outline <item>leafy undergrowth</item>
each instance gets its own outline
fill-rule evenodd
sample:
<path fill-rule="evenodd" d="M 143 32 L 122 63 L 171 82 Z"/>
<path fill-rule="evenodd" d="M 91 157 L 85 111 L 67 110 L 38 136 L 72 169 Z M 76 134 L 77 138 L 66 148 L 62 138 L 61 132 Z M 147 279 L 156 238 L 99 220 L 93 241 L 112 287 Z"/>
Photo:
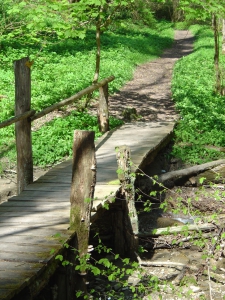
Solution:
<path fill-rule="evenodd" d="M 53 40 L 41 41 L 35 45 L 29 46 L 24 46 L 19 40 L 15 40 L 10 43 L 2 42 L 1 48 L 0 69 L 0 94 L 6 96 L 0 100 L 0 122 L 14 116 L 14 84 L 13 61 L 28 56 L 34 61 L 31 74 L 32 80 L 32 109 L 38 111 L 74 94 L 90 85 L 93 79 L 95 64 L 96 49 L 95 40 L 95 34 L 94 30 L 89 30 L 84 40 L 74 39 L 70 39 L 61 41 Z M 111 75 L 115 75 L 115 80 L 109 84 L 109 92 L 112 93 L 121 88 L 124 83 L 132 78 L 133 71 L 137 65 L 144 62 L 158 57 L 165 48 L 170 46 L 172 42 L 173 30 L 170 23 L 160 22 L 153 28 L 131 24 L 118 28 L 113 28 L 102 35 L 101 66 L 100 80 Z M 73 116 L 52 121 L 39 131 L 33 133 L 33 152 L 35 165 L 46 165 L 51 164 L 66 156 L 71 154 L 73 129 L 82 129 L 95 130 L 97 138 L 100 134 L 97 125 L 97 120 L 85 113 L 83 114 L 76 114 L 76 121 L 72 120 Z M 0 148 L 0 160 L 3 158 L 12 165 L 15 161 L 15 138 L 14 125 L 1 129 Z M 119 125 L 118 121 L 112 119 L 111 128 Z M 80 103 L 75 103 L 75 107 L 80 105 Z M 96 99 L 97 93 L 93 95 Z"/>
<path fill-rule="evenodd" d="M 173 97 L 176 104 L 176 108 L 180 111 L 181 118 L 175 132 L 176 138 L 176 144 L 173 150 L 174 155 L 177 156 L 190 163 L 196 164 L 225 157 L 224 152 L 219 152 L 217 148 L 225 146 L 225 138 L 224 134 L 225 126 L 225 96 L 219 96 L 214 93 L 215 83 L 214 60 L 214 40 L 212 30 L 207 27 L 197 25 L 190 27 L 196 38 L 194 45 L 194 52 L 188 56 L 182 58 L 176 63 L 173 76 L 172 87 Z M 223 56 L 220 61 L 224 65 L 225 59 Z M 214 149 L 208 145 L 215 145 Z M 225 72 L 222 70 L 223 77 Z"/>

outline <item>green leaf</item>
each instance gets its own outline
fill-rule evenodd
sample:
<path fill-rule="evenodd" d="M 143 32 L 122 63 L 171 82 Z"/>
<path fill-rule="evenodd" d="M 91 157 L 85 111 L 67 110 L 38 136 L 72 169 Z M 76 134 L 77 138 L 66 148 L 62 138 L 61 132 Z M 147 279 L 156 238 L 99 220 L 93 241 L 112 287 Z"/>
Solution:
<path fill-rule="evenodd" d="M 96 268 L 98 267 L 92 266 L 91 269 L 91 271 L 95 276 L 100 275 L 101 272 L 100 269 Z"/>
<path fill-rule="evenodd" d="M 58 255 L 54 258 L 61 261 L 62 263 L 63 259 L 63 256 L 62 255 Z"/>

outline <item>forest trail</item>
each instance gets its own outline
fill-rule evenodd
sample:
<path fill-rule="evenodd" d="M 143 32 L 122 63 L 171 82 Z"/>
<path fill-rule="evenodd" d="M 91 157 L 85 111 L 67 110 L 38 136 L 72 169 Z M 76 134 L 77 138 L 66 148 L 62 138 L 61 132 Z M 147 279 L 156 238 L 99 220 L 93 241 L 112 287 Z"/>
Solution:
<path fill-rule="evenodd" d="M 129 107 L 133 107 L 137 110 L 137 114 L 141 116 L 141 121 L 175 121 L 178 117 L 178 113 L 176 112 L 174 103 L 172 99 L 171 88 L 172 73 L 174 65 L 178 59 L 189 54 L 193 51 L 193 44 L 194 38 L 190 31 L 186 30 L 176 30 L 172 47 L 164 51 L 161 57 L 152 61 L 148 62 L 137 67 L 134 73 L 133 79 L 126 84 L 121 90 L 109 99 L 110 115 L 121 118 L 124 110 Z"/>

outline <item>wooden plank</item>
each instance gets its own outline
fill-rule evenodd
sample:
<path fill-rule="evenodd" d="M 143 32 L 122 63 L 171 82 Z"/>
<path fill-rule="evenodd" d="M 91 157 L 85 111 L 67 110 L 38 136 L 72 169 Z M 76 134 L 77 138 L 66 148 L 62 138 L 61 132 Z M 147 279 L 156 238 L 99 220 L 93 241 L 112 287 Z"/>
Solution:
<path fill-rule="evenodd" d="M 14 294 L 13 291 L 12 287 L 9 289 L 5 289 L 5 286 L 3 290 L 3 288 L 0 289 L 0 299 L 10 299 L 13 294 Z"/>
<path fill-rule="evenodd" d="M 3 207 L 0 204 L 0 214 L 2 213 L 9 212 L 13 212 L 18 211 L 18 207 L 20 207 L 21 211 L 24 212 L 48 212 L 56 210 L 68 210 L 70 206 L 70 204 L 62 203 L 56 203 L 52 202 L 48 203 L 43 203 L 37 206 L 32 203 L 31 204 L 33 205 L 27 206 L 23 206 L 18 203 L 14 202 L 16 203 L 8 203 L 11 204 Z M 20 201 L 25 205 L 24 201 Z"/>
<path fill-rule="evenodd" d="M 49 224 L 64 224 L 68 222 L 69 222 L 69 216 L 67 217 L 63 216 L 59 218 L 60 217 L 49 215 L 51 216 L 45 216 L 45 218 L 44 218 L 40 216 L 39 217 L 29 216 L 13 217 L 9 218 L 9 217 L 0 216 L 0 223 L 5 223 L 14 224 L 12 223 L 20 224 L 24 224 L 24 223 L 28 224 L 32 224 L 32 223 L 37 226 L 41 226 Z"/>
<path fill-rule="evenodd" d="M 27 271 L 31 270 L 31 268 L 37 272 L 38 271 L 43 267 L 43 264 L 39 263 L 31 264 L 33 263 L 25 263 L 21 264 L 21 262 L 14 262 L 6 261 L 2 260 L 1 262 L 0 260 L 0 271 L 2 272 L 6 270 L 12 271 L 12 270 L 17 272 L 22 270 L 23 271 Z"/>
<path fill-rule="evenodd" d="M 62 236 L 57 238 L 52 236 L 44 238 L 40 236 L 34 236 L 30 234 L 31 235 L 11 235 L 1 236 L 1 243 L 5 243 L 8 247 L 12 247 L 13 249 L 14 244 L 23 245 L 30 245 L 28 244 L 37 245 L 48 245 L 54 248 L 55 247 L 60 245 L 61 247 L 62 245 L 63 234 Z M 2 264 L 2 262 L 1 261 L 0 264 L 0 268 Z"/>
<path fill-rule="evenodd" d="M 57 218 L 69 216 L 69 205 L 68 208 L 61 208 L 60 210 L 56 209 L 53 206 L 51 210 L 43 211 L 45 210 L 37 211 L 20 211 L 16 210 L 9 212 L 0 212 L 0 218 L 3 217 L 11 218 L 13 217 L 17 218 L 23 216 L 23 214 L 25 218 L 28 217 L 48 218 L 59 217 Z"/>
<path fill-rule="evenodd" d="M 35 183 L 28 185 L 25 189 L 25 191 L 33 190 L 50 191 L 61 191 L 63 189 L 69 189 L 70 191 L 71 183 L 58 183 L 57 185 L 53 183 L 49 183 L 47 184 L 35 182 Z"/>
<path fill-rule="evenodd" d="M 57 175 L 48 175 L 40 177 L 36 182 L 37 183 L 61 183 L 59 184 L 64 183 L 62 184 L 66 183 L 70 183 L 71 185 L 71 179 L 70 175 L 69 178 L 65 176 L 60 175 L 60 177 L 57 173 Z"/>
<path fill-rule="evenodd" d="M 16 201 L 11 200 L 7 202 L 3 203 L 5 204 L 4 207 L 18 207 L 16 208 L 23 207 L 41 207 L 45 208 L 50 207 L 54 207 L 54 202 L 56 206 L 57 207 L 61 206 L 63 207 L 68 206 L 68 205 L 67 201 L 61 202 L 63 201 L 57 201 L 56 203 L 56 199 L 48 199 L 48 202 L 42 201 L 39 200 L 35 198 L 33 200 L 31 196 L 30 201 L 24 200 L 19 200 L 19 199 Z M 2 203 L 1 205 L 3 205 Z"/>
<path fill-rule="evenodd" d="M 58 245 L 54 244 L 54 246 L 50 244 L 51 245 L 41 245 L 37 244 L 37 243 L 33 245 L 31 244 L 25 244 L 7 243 L 5 244 L 1 243 L 0 246 L 0 252 L 4 252 L 23 253 L 31 253 L 29 254 L 36 253 L 48 253 L 46 254 L 50 255 L 51 250 L 56 249 L 54 250 L 58 250 L 63 247 L 59 243 Z M 1 266 L 1 261 L 0 264 Z M 10 246 L 12 247 L 9 247 Z"/>
<path fill-rule="evenodd" d="M 27 252 L 23 253 L 11 252 L 0 252 L 0 260 L 14 261 L 17 262 L 23 262 L 42 263 L 47 263 L 52 257 L 53 259 L 53 255 L 49 255 L 49 252 L 47 251 L 41 251 L 37 253 L 31 253 Z M 0 282 L 2 281 L 1 279 Z"/>
<path fill-rule="evenodd" d="M 45 225 L 40 226 L 36 225 L 33 226 L 25 224 L 20 224 L 19 226 L 16 224 L 11 224 L 10 229 L 8 224 L 7 223 L 3 223 L 0 227 L 0 238 L 5 237 L 3 236 L 8 236 L 12 237 L 13 235 L 40 236 L 47 239 L 52 237 L 56 235 L 57 234 L 61 234 L 62 238 L 70 238 L 68 237 L 74 233 L 68 230 L 69 226 L 69 222 L 68 224 Z"/>

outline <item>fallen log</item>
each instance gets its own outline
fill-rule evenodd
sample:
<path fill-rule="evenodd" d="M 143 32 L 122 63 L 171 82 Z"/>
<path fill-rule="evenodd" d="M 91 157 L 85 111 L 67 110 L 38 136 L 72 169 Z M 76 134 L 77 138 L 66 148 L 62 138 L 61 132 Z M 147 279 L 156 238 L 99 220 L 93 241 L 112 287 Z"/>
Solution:
<path fill-rule="evenodd" d="M 221 173 L 221 175 L 225 176 L 225 168 L 220 168 L 223 170 L 213 170 L 218 168 L 218 166 L 225 165 L 225 159 L 220 159 L 222 160 L 218 160 L 194 166 L 179 170 L 169 172 L 161 174 L 157 177 L 144 176 L 140 176 L 137 180 L 136 185 L 143 197 L 147 194 L 148 195 L 153 189 L 157 190 L 165 187 L 170 189 L 176 185 L 183 185 L 190 181 L 191 185 L 200 185 L 199 180 L 201 175 L 208 178 L 205 182 L 218 182 L 218 173 Z M 211 172 L 211 174 L 208 173 Z"/>
<path fill-rule="evenodd" d="M 216 217 L 214 216 L 216 215 L 210 215 L 206 216 L 203 218 L 201 218 L 201 221 L 206 223 L 198 224 L 184 224 L 179 226 L 175 226 L 160 228 L 155 228 L 150 231 L 146 231 L 140 232 L 136 235 L 139 237 L 158 236 L 163 235 L 167 235 L 175 233 L 180 233 L 186 231 L 209 231 L 214 230 L 218 228 L 224 227 L 225 221 L 225 214 L 221 214 Z"/>
<path fill-rule="evenodd" d="M 202 164 L 179 170 L 173 171 L 166 173 L 163 174 L 159 176 L 157 181 L 160 183 L 163 183 L 170 180 L 174 181 L 175 180 L 180 177 L 190 177 L 211 169 L 222 164 L 225 164 L 225 159 L 220 159 L 222 160 L 218 160 Z"/>
<path fill-rule="evenodd" d="M 198 224 L 200 225 L 195 224 L 179 226 L 168 227 L 162 228 L 154 229 L 151 231 L 140 232 L 136 235 L 139 237 L 157 236 L 162 235 L 168 234 L 179 233 L 186 231 L 205 231 L 214 230 L 218 227 L 217 226 L 211 223 L 206 223 L 202 224 Z"/>

